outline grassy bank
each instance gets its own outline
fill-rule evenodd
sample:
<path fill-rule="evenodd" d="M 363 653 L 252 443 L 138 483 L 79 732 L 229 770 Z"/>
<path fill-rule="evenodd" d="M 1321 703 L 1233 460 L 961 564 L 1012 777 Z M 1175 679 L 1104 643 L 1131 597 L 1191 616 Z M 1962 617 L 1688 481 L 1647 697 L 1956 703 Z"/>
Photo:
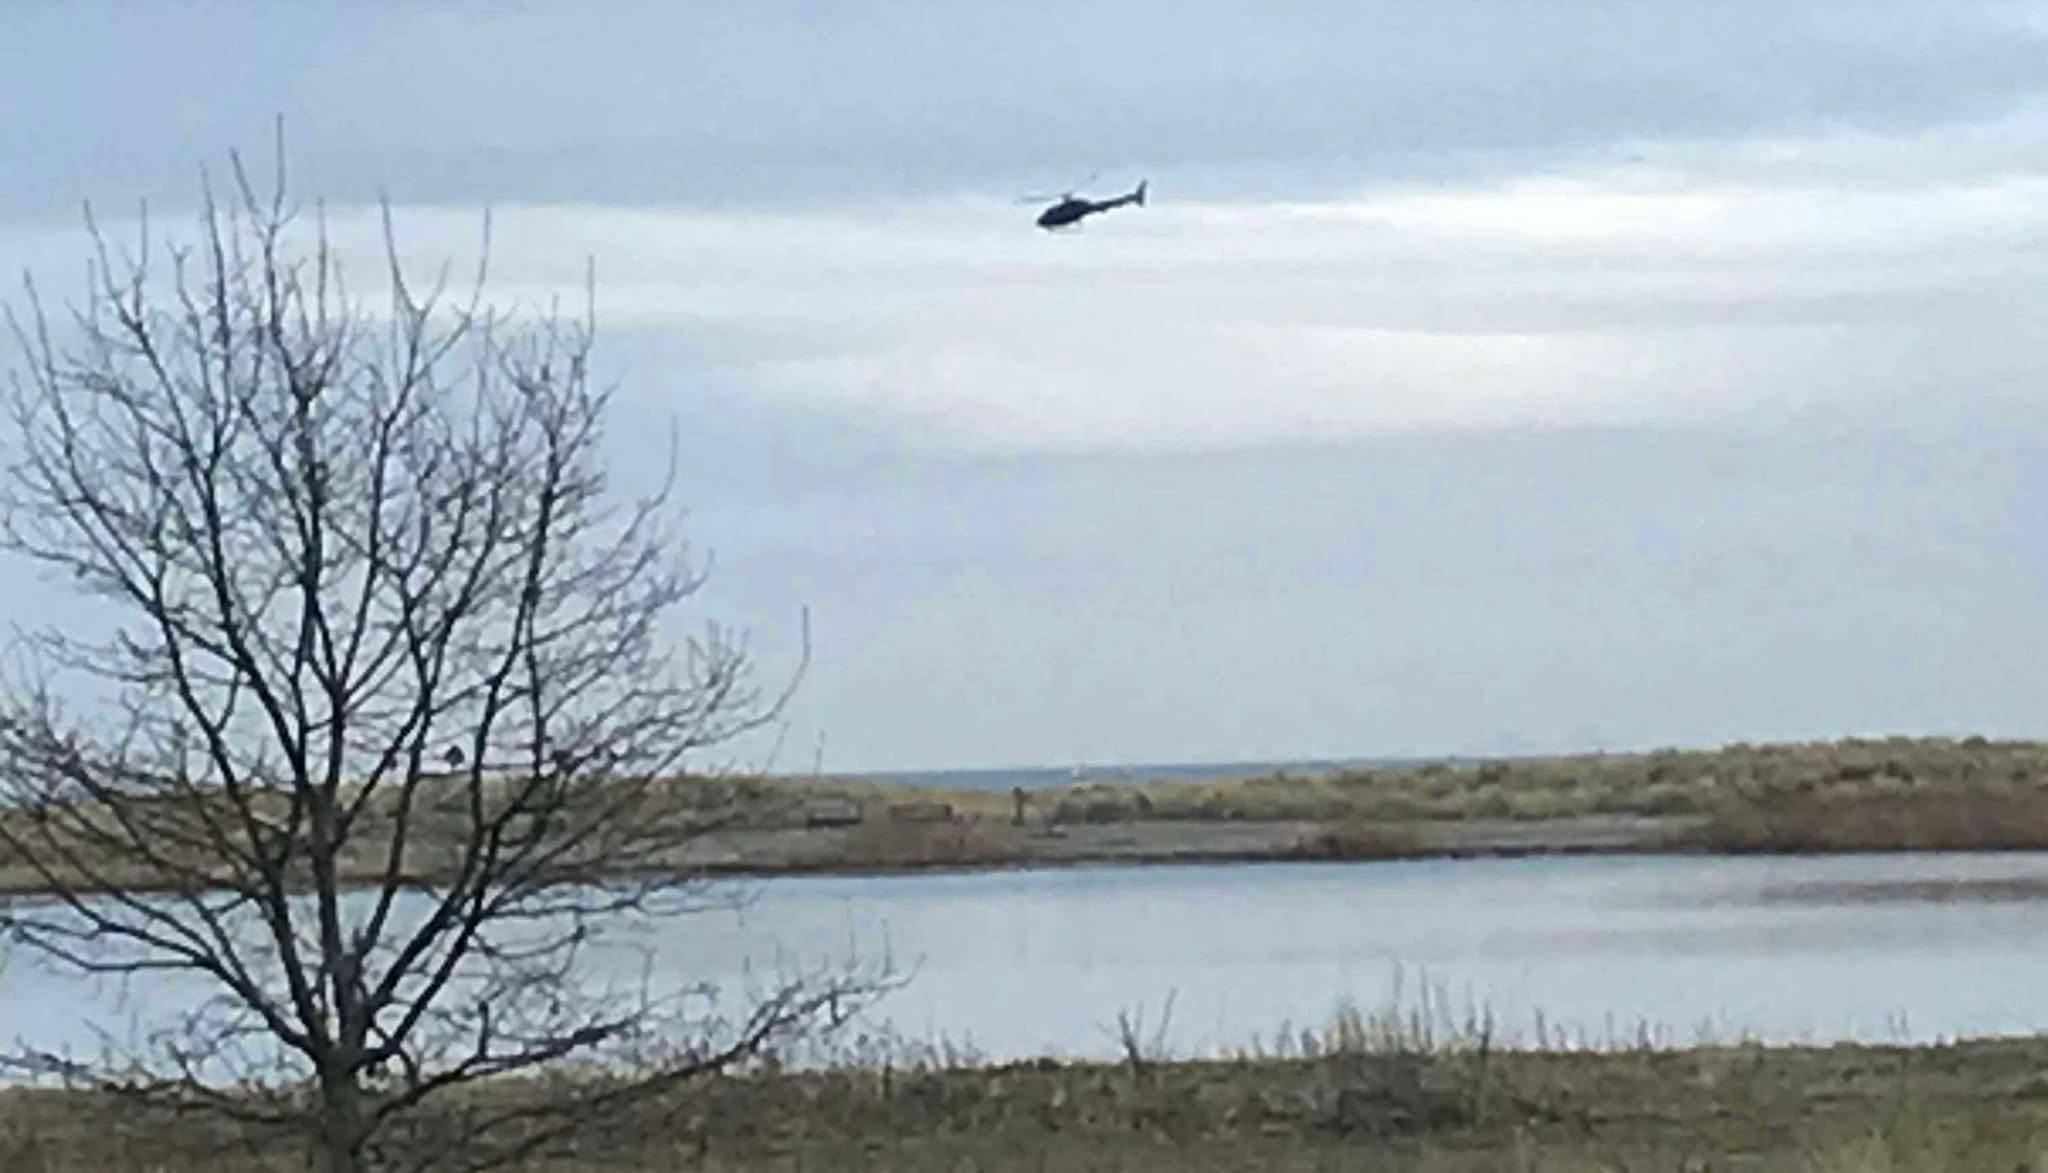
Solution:
<path fill-rule="evenodd" d="M 1126 1063 L 974 1067 L 922 1062 L 721 1078 L 689 1089 L 568 1153 L 520 1166 L 533 1172 L 831 1170 L 1293 1170 L 1375 1169 L 1433 1173 L 1594 1170 L 1874 1173 L 2048 1170 L 2048 1043 L 1986 1042 L 1936 1048 L 1721 1048 L 1528 1053 L 1493 1050 L 1470 1038 L 1426 1048 L 1390 1047 L 1338 1031 L 1310 1038 L 1292 1054 L 1206 1062 L 1149 1061 L 1140 1046 Z M 165 1173 L 240 1173 L 296 1167 L 291 1146 L 275 1138 L 246 1139 L 190 1119 L 151 1120 L 69 1092 L 0 1092 L 0 1167 L 15 1173 L 79 1173 L 134 1169 Z"/>
<path fill-rule="evenodd" d="M 827 778 L 676 779 L 673 793 L 719 827 L 662 864 L 685 872 L 761 874 L 1051 865 L 1087 862 L 1227 862 L 1261 860 L 1339 860 L 1592 851 L 1820 852 L 1824 851 L 2048 849 L 2048 743 L 1895 738 L 1343 769 L 1218 781 L 1090 782 L 1029 794 L 1020 818 L 1011 794 Z M 382 870 L 381 843 L 369 832 L 343 862 L 344 873 L 370 879 Z M 434 876 L 436 826 L 416 827 L 412 858 L 421 879 Z M 44 886 L 33 873 L 0 857 L 0 892 L 33 892 Z"/>
<path fill-rule="evenodd" d="M 813 835 L 814 852 L 795 863 L 816 870 L 1115 860 L 1360 859 L 1582 851 L 1826 852 L 1831 851 L 2048 849 L 2048 744 L 1984 739 L 1890 738 L 1354 768 L 1201 781 L 1089 782 L 1029 794 L 1019 826 L 1012 795 L 824 779 L 779 782 L 769 790 L 785 796 L 785 821 L 820 802 L 844 804 L 864 812 L 858 828 L 835 837 Z M 935 824 L 894 821 L 888 811 L 941 804 L 951 817 Z M 778 871 L 770 851 L 756 860 Z"/>
<path fill-rule="evenodd" d="M 1079 823 L 1152 819 L 1247 821 L 1275 820 L 1403 822 L 1487 819 L 1548 820 L 1604 815 L 1719 816 L 1733 810 L 1773 808 L 1792 803 L 1839 803 L 1937 795 L 2006 799 L 2048 795 L 2048 743 L 1894 738 L 1681 750 L 1450 762 L 1266 775 L 1222 782 L 1084 783 L 1038 797 L 1034 806 L 1054 823 Z M 989 797 L 955 793 L 946 796 L 966 809 L 988 814 Z"/>

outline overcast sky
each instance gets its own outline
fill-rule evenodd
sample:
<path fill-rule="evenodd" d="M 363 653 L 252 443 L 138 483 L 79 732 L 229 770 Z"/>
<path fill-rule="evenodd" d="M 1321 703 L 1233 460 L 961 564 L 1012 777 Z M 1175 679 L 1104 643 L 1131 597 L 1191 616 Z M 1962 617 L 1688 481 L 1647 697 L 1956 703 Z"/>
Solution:
<path fill-rule="evenodd" d="M 694 539 L 718 556 L 705 613 L 748 626 L 768 670 L 790 663 L 801 608 L 812 612 L 815 662 L 792 711 L 781 764 L 843 769 L 1556 750 L 1892 732 L 2048 732 L 2048 5 L 1869 0 L 1243 3 L 420 3 L 6 5 L 0 31 L 0 264 L 60 276 L 79 268 L 81 199 L 115 218 L 144 198 L 163 224 L 187 223 L 200 165 L 266 146 L 282 114 L 297 191 L 327 199 L 343 240 L 365 237 L 364 203 L 388 192 L 411 258 L 471 255 L 483 208 L 494 210 L 494 292 L 526 306 L 574 289 L 594 258 L 607 371 L 624 381 L 615 456 L 627 478 L 661 463 L 671 420 L 681 431 Z M 1152 202 L 1050 237 L 1014 199 L 1090 178 L 1097 194 L 1151 179 Z"/>

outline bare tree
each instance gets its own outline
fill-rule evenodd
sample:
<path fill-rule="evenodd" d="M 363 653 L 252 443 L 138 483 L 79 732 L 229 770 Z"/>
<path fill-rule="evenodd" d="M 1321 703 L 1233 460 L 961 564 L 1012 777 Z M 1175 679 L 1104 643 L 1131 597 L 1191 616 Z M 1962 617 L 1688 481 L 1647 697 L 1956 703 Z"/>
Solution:
<path fill-rule="evenodd" d="M 49 898 L 0 907 L 0 924 L 17 944 L 90 975 L 196 974 L 213 995 L 168 1026 L 94 1059 L 42 1054 L 27 1059 L 97 1089 L 301 1134 L 326 1173 L 388 1168 L 476 1168 L 543 1151 L 577 1128 L 838 1020 L 872 987 L 837 969 L 761 986 L 733 1008 L 685 982 L 595 973 L 592 961 L 618 924 L 695 906 L 705 895 L 677 853 L 729 812 L 688 778 L 697 755 L 771 719 L 785 696 L 757 686 L 744 645 L 714 626 L 684 640 L 667 626 L 703 581 L 680 557 L 666 496 L 612 505 L 598 451 L 608 392 L 590 382 L 591 318 L 506 319 L 471 294 L 409 286 L 384 213 L 383 304 L 352 297 L 322 218 L 309 225 L 286 201 L 281 161 L 274 191 L 258 191 L 237 159 L 231 199 L 207 197 L 194 247 L 120 252 L 94 224 L 90 291 L 56 322 L 30 283 L 25 309 L 9 318 L 28 360 L 11 385 L 16 440 L 4 544 L 110 606 L 111 634 L 41 631 L 0 702 L 0 851 Z"/>

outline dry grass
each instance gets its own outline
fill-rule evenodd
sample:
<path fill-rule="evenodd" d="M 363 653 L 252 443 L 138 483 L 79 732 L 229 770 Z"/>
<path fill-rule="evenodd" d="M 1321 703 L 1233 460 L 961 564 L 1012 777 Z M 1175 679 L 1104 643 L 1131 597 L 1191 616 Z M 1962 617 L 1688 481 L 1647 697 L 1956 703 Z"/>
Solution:
<path fill-rule="evenodd" d="M 1492 1050 L 1483 1028 L 1421 1043 L 1402 1023 L 1356 1019 L 1315 1036 L 1291 1056 L 1189 1063 L 1142 1057 L 1120 1064 L 1033 1063 L 983 1068 L 908 1058 L 802 1074 L 763 1073 L 704 1082 L 571 1154 L 527 1166 L 535 1173 L 659 1170 L 1112 1170 L 1367 1169 L 1431 1173 L 1593 1170 L 1849 1173 L 2039 1170 L 2048 1132 L 2048 1042 L 1989 1042 L 1942 1048 L 1756 1048 L 1521 1053 Z M 168 1173 L 242 1173 L 296 1167 L 296 1154 L 278 1141 L 242 1144 L 193 1120 L 149 1121 L 77 1095 L 18 1091 L 0 1094 L 0 1168 L 13 1173 L 79 1173 L 129 1169 Z"/>
<path fill-rule="evenodd" d="M 1432 854 L 1435 850 L 1428 841 L 1416 834 L 1414 828 L 1397 824 L 1350 819 L 1342 819 L 1323 825 L 1302 839 L 1292 857 L 1301 859 L 1364 860 L 1414 858 Z"/>
<path fill-rule="evenodd" d="M 1031 857 L 1025 833 L 993 820 L 959 819 L 933 823 L 897 823 L 877 818 L 850 829 L 844 838 L 841 850 L 825 862 L 829 870 L 944 867 L 1024 862 Z"/>
<path fill-rule="evenodd" d="M 1032 795 L 1033 822 L 1077 828 L 1170 823 L 1197 825 L 1301 823 L 1313 828 L 1274 857 L 1353 859 L 1389 858 L 1459 850 L 1458 826 L 1490 822 L 1540 826 L 1603 818 L 1642 819 L 1642 834 L 1621 845 L 1626 850 L 1816 851 L 2048 849 L 2048 744 L 1965 738 L 1888 738 L 1755 746 L 1742 743 L 1714 750 L 1582 755 L 1276 774 L 1223 781 L 1088 782 Z M 871 811 L 914 797 L 950 802 L 964 821 L 1008 822 L 1009 795 L 816 781 L 780 785 L 855 800 Z M 1031 843 L 1008 842 L 1004 852 L 983 862 L 1035 857 Z M 1539 836 L 1526 840 L 1531 850 L 1543 850 Z"/>
<path fill-rule="evenodd" d="M 1279 774 L 1228 781 L 1077 785 L 1039 799 L 1059 822 L 1088 822 L 1143 819 L 1424 821 L 1507 818 L 1537 820 L 1604 815 L 1710 815 L 1735 805 L 1768 806 L 1794 799 L 1850 798 L 1917 793 L 2001 794 L 2048 791 L 2048 743 L 1894 738 L 1754 746 L 1743 743 L 1714 750 L 1579 755 L 1337 770 L 1313 774 Z"/>
<path fill-rule="evenodd" d="M 2048 850 L 2048 793 L 2029 790 L 2021 792 L 1915 792 L 1887 794 L 1797 796 L 1765 804 L 1729 804 L 1684 839 L 1687 846 L 1721 852 L 1806 852 Z"/>
<path fill-rule="evenodd" d="M 1014 825 L 1011 794 L 826 778 L 678 779 L 666 793 L 730 829 L 711 852 L 678 856 L 678 869 L 758 872 L 890 870 L 1093 860 L 1373 859 L 1444 853 L 1586 849 L 1584 833 L 1572 821 L 1627 819 L 1641 824 L 1600 838 L 1597 850 L 1803 851 L 2048 848 L 2048 743 L 1893 738 L 1384 767 L 1213 781 L 1082 784 L 1031 794 L 1024 825 Z M 820 804 L 855 807 L 862 816 L 854 827 L 807 827 Z M 0 892 L 38 890 L 36 877 L 0 858 Z M 951 816 L 932 823 L 893 818 L 892 807 L 944 803 Z M 369 877 L 382 857 L 368 838 L 346 869 Z M 415 838 L 429 873 L 434 852 L 430 826 Z M 1138 848 L 1113 842 L 1119 832 L 1146 831 Z M 1067 843 L 1047 836 L 1063 827 L 1075 833 Z M 1507 823 L 1527 831 L 1501 835 Z"/>

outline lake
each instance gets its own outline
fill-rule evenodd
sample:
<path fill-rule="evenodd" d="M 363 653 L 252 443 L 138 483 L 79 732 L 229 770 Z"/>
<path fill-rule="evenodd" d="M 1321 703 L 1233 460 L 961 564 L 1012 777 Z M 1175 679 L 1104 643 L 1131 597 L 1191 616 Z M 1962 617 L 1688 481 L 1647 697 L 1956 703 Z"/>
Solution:
<path fill-rule="evenodd" d="M 1173 999 L 1165 1040 L 1182 1054 L 1271 1042 L 1283 1027 L 1321 1026 L 1347 1001 L 1370 1013 L 1398 999 L 1411 1007 L 1424 987 L 1492 1013 L 1504 1042 L 1530 1042 L 1539 1013 L 1551 1030 L 1594 1045 L 1631 1043 L 1645 1030 L 1659 1040 L 1891 1041 L 2034 1032 L 2048 1021 L 2048 854 L 1830 857 L 1560 857 L 1501 860 L 1066 869 L 879 877 L 805 877 L 754 882 L 748 905 L 660 924 L 650 938 L 663 972 L 719 979 L 885 951 L 914 976 L 870 1013 L 870 1028 L 971 1047 L 986 1056 L 1112 1055 L 1117 1011 L 1141 1009 L 1151 1025 Z M 87 1041 L 86 1021 L 108 1014 L 107 990 L 47 973 L 18 955 L 0 973 L 0 1032 L 42 1044 Z M 176 985 L 136 986 L 131 1004 L 149 1018 L 170 1013 L 185 996 Z"/>

